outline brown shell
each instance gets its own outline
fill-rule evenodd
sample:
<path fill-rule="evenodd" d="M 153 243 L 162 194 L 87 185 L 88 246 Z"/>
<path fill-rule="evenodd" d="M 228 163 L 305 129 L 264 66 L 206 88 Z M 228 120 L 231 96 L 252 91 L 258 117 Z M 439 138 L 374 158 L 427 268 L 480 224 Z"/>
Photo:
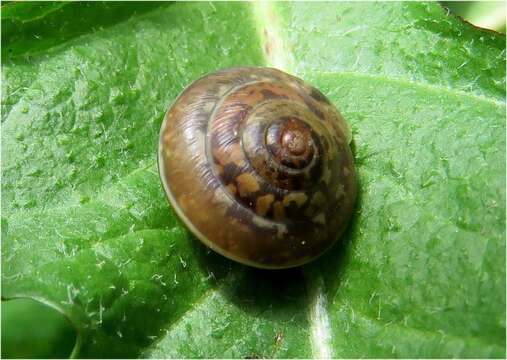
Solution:
<path fill-rule="evenodd" d="M 350 138 L 348 127 L 340 114 L 321 92 L 295 77 L 273 68 L 242 67 L 227 69 L 204 76 L 187 87 L 170 108 L 161 127 L 159 150 L 159 169 L 163 185 L 172 206 L 191 231 L 206 245 L 220 254 L 247 265 L 263 268 L 287 268 L 301 265 L 319 256 L 338 239 L 346 227 L 353 208 L 356 196 L 355 170 L 349 142 Z"/>

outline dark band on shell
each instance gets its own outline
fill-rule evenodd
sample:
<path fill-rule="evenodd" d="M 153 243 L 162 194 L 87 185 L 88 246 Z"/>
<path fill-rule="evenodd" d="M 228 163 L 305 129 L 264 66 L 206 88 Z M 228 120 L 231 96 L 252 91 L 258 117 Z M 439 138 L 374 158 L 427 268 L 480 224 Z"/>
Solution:
<path fill-rule="evenodd" d="M 320 255 L 336 241 L 344 230 L 351 215 L 356 196 L 355 172 L 353 158 L 349 145 L 350 135 L 346 124 L 337 110 L 321 92 L 297 78 L 275 69 L 246 67 L 228 69 L 204 76 L 185 89 L 167 113 L 160 133 L 159 166 L 162 182 L 173 207 L 195 235 L 208 246 L 225 256 L 248 265 L 264 268 L 283 268 L 301 265 Z"/>

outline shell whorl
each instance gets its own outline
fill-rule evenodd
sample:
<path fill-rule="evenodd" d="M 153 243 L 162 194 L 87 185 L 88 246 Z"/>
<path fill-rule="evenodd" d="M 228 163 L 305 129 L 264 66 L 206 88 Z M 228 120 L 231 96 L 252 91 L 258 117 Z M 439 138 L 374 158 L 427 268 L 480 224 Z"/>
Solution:
<path fill-rule="evenodd" d="M 267 68 L 232 68 L 208 75 L 196 81 L 181 94 L 167 114 L 161 132 L 159 163 L 163 183 L 173 206 L 193 232 L 207 245 L 226 256 L 241 262 L 258 267 L 277 268 L 300 265 L 323 252 L 337 239 L 348 221 L 355 199 L 354 164 L 349 146 L 347 125 L 332 104 L 319 91 L 300 80 L 278 70 Z"/>

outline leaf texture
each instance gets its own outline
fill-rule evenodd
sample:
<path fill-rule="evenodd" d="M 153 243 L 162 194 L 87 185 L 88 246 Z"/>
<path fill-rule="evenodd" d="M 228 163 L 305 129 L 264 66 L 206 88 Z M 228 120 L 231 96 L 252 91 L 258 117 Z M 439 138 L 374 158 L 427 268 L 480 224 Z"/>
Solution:
<path fill-rule="evenodd" d="M 28 297 L 52 306 L 70 319 L 80 338 L 73 355 L 81 357 L 224 357 L 228 358 L 393 357 L 505 357 L 505 36 L 466 25 L 435 3 L 13 3 L 2 6 L 2 297 L 9 298 Z M 354 218 L 341 243 L 315 262 L 301 268 L 275 272 L 256 270 L 235 264 L 205 249 L 181 224 L 165 199 L 156 168 L 156 149 L 161 121 L 170 103 L 186 85 L 207 72 L 238 65 L 274 66 L 311 82 L 330 98 L 351 125 L 360 194 Z"/>

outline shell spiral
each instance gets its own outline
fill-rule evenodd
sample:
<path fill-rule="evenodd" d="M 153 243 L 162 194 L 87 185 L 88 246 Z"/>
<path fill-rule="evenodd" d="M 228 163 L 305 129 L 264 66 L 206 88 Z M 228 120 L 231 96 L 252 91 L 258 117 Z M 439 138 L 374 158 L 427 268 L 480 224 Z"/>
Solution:
<path fill-rule="evenodd" d="M 349 144 L 350 137 L 347 125 L 337 110 L 320 91 L 297 78 L 272 68 L 243 67 L 227 69 L 204 76 L 185 89 L 168 111 L 161 128 L 159 150 L 159 168 L 163 186 L 174 209 L 189 228 L 203 243 L 224 256 L 248 265 L 263 268 L 285 268 L 301 265 L 315 258 L 329 248 L 340 236 L 346 227 L 352 212 L 356 196 L 355 172 L 352 153 Z"/>

